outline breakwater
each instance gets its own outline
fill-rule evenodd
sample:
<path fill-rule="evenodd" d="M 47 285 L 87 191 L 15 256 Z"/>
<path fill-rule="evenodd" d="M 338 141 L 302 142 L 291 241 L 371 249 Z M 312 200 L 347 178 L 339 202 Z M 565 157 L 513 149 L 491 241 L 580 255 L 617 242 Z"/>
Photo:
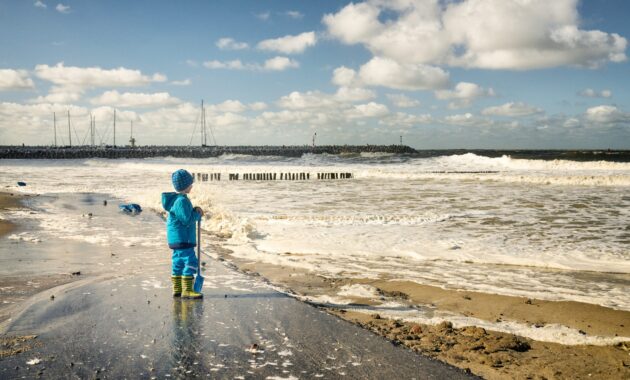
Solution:
<path fill-rule="evenodd" d="M 226 154 L 238 154 L 258 156 L 271 156 L 300 157 L 305 154 L 357 154 L 367 152 L 380 152 L 396 154 L 413 154 L 417 151 L 410 147 L 402 145 L 327 145 L 314 147 L 308 146 L 220 146 L 198 147 L 167 146 L 123 147 L 90 147 L 86 146 L 72 147 L 54 147 L 12 146 L 0 147 L 0 159 L 71 159 L 94 158 L 139 158 L 162 157 L 168 156 L 186 158 L 199 158 L 216 157 Z"/>
<path fill-rule="evenodd" d="M 227 173 L 227 181 L 236 181 L 240 180 L 247 181 L 274 181 L 278 180 L 283 181 L 297 181 L 310 180 L 311 178 L 319 180 L 328 180 L 351 179 L 355 177 L 352 173 L 344 172 L 319 172 L 315 173 L 311 176 L 311 172 L 284 172 L 276 173 L 261 172 L 257 173 Z M 198 181 L 202 182 L 215 181 L 220 181 L 222 180 L 222 173 L 192 173 L 193 177 Z"/>

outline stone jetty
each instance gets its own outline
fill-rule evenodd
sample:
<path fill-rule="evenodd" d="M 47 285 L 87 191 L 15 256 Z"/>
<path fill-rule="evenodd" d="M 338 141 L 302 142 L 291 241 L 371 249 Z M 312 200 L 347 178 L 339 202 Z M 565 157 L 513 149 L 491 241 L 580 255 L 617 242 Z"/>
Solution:
<path fill-rule="evenodd" d="M 168 146 L 118 147 L 109 146 L 105 147 L 80 146 L 74 147 L 26 146 L 0 146 L 0 159 L 72 159 L 95 158 L 139 158 L 162 157 L 199 158 L 216 157 L 226 154 L 237 154 L 259 156 L 272 156 L 299 157 L 307 153 L 316 154 L 357 154 L 367 152 L 379 152 L 397 154 L 413 154 L 417 151 L 409 146 L 399 145 L 325 145 L 316 147 L 308 146 L 210 146 L 202 147 Z"/>

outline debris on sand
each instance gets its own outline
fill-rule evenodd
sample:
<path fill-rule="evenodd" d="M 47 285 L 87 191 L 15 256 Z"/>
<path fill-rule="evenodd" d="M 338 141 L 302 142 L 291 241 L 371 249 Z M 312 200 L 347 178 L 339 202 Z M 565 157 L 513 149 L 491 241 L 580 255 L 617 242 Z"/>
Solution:
<path fill-rule="evenodd" d="M 252 343 L 246 350 L 246 351 L 251 353 L 254 354 L 264 353 L 264 350 L 256 343 Z"/>
<path fill-rule="evenodd" d="M 14 336 L 0 337 L 0 359 L 7 357 L 13 356 L 21 353 L 26 352 L 37 346 L 40 346 L 40 344 L 35 342 L 30 342 L 38 337 L 35 335 L 28 335 L 26 336 Z"/>
<path fill-rule="evenodd" d="M 41 361 L 41 360 L 37 358 L 34 358 L 26 362 L 27 365 L 36 365 L 42 362 Z"/>

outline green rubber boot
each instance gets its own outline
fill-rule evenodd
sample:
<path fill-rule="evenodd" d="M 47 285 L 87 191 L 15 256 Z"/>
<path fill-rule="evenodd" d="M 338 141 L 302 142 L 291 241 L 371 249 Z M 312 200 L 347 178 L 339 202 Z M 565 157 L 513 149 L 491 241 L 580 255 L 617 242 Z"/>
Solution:
<path fill-rule="evenodd" d="M 183 290 L 181 294 L 182 299 L 183 298 L 192 299 L 198 299 L 203 298 L 203 294 L 195 292 L 193 289 L 193 276 L 182 276 L 182 280 Z"/>
<path fill-rule="evenodd" d="M 182 293 L 182 276 L 171 276 L 172 283 L 173 287 L 173 297 L 180 297 Z"/>

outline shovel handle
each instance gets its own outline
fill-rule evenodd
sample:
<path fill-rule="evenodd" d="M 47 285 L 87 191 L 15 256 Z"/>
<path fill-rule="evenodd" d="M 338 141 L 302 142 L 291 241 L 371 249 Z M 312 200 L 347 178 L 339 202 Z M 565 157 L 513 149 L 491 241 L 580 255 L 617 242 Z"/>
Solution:
<path fill-rule="evenodd" d="M 200 239 L 201 235 L 201 221 L 198 221 L 197 224 L 197 248 L 198 264 L 198 268 L 197 274 L 200 274 L 201 258 L 201 243 Z"/>

